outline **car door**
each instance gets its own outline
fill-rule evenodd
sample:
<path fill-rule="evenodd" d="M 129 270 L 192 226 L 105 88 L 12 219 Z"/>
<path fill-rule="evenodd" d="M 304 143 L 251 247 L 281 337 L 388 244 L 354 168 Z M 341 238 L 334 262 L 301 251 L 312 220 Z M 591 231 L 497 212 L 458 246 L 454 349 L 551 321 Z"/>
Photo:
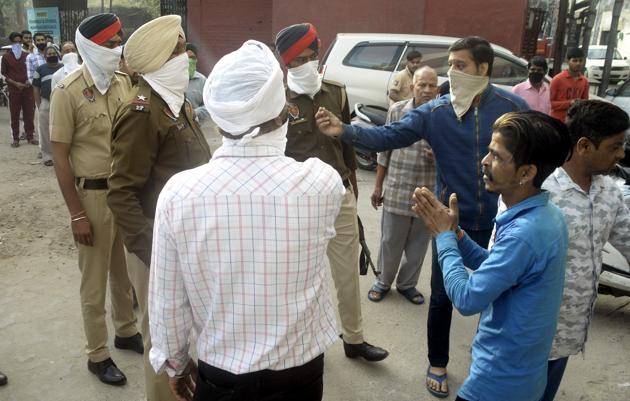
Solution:
<path fill-rule="evenodd" d="M 388 107 L 387 92 L 389 78 L 398 65 L 405 46 L 403 42 L 377 42 L 365 41 L 355 45 L 343 59 L 342 65 L 336 73 L 337 79 L 346 85 L 347 92 L 351 107 L 358 103 Z M 325 76 L 329 76 L 327 71 Z"/>

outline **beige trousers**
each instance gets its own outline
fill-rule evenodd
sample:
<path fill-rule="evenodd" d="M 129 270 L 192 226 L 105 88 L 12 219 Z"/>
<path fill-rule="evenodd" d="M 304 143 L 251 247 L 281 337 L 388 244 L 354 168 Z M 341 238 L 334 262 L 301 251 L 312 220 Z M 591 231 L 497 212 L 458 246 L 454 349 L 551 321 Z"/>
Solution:
<path fill-rule="evenodd" d="M 143 338 L 145 351 L 144 356 L 145 387 L 146 397 L 147 401 L 176 401 L 170 389 L 168 381 L 168 375 L 165 373 L 158 375 L 153 368 L 149 361 L 149 354 L 151 347 L 151 339 L 149 327 L 148 308 L 149 278 L 149 268 L 134 254 L 127 252 L 127 260 L 130 278 L 136 293 L 141 316 L 141 330 Z"/>
<path fill-rule="evenodd" d="M 329 243 L 327 251 L 333 279 L 337 293 L 338 307 L 344 341 L 350 344 L 359 344 L 363 342 L 362 321 L 360 298 L 358 261 L 359 255 L 359 238 L 356 201 L 352 190 L 348 188 L 343 199 L 340 212 L 335 222 L 336 235 Z"/>
<path fill-rule="evenodd" d="M 50 136 L 49 125 L 49 101 L 43 98 L 42 98 L 39 106 L 37 115 L 39 124 L 38 126 L 39 134 L 39 144 L 40 150 L 42 154 L 42 159 L 44 162 L 52 159 L 52 153 Z"/>
<path fill-rule="evenodd" d="M 106 323 L 106 313 L 105 306 L 108 276 L 109 280 L 111 304 L 112 309 L 111 313 L 116 336 L 127 337 L 135 335 L 138 331 L 136 327 L 136 319 L 133 309 L 131 291 L 131 283 L 128 276 L 122 239 L 114 224 L 111 212 L 106 203 L 106 190 L 88 190 L 76 188 L 83 207 L 91 224 L 95 244 L 91 247 L 78 244 L 78 263 L 81 274 L 80 293 L 82 314 L 87 342 L 85 351 L 92 362 L 100 362 L 110 357 L 107 345 L 108 335 Z"/>

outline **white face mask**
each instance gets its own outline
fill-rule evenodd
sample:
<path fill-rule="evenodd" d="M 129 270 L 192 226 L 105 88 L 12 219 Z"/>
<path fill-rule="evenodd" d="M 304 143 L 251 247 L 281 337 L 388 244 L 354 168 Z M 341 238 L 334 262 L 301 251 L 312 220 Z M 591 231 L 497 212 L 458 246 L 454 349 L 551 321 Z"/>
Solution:
<path fill-rule="evenodd" d="M 162 98 L 166 102 L 174 116 L 178 117 L 185 98 L 185 93 L 189 82 L 188 67 L 189 63 L 187 54 L 183 53 L 167 62 L 156 71 L 142 75 L 149 84 Z"/>
<path fill-rule="evenodd" d="M 489 85 L 489 76 L 483 76 L 471 75 L 452 69 L 449 69 L 447 74 L 449 78 L 451 102 L 452 104 L 458 119 L 461 119 L 464 114 L 469 110 L 475 97 L 483 91 Z"/>
<path fill-rule="evenodd" d="M 63 64 L 65 73 L 69 73 L 71 72 L 79 66 L 78 59 L 78 54 L 73 52 L 69 53 L 68 53 L 63 56 L 61 61 Z"/>
<path fill-rule="evenodd" d="M 85 38 L 77 28 L 76 35 L 76 45 L 93 80 L 96 87 L 101 94 L 105 95 L 108 89 L 115 72 L 118 68 L 123 48 L 119 46 L 113 49 L 98 45 L 90 40 Z"/>
<path fill-rule="evenodd" d="M 317 93 L 318 93 L 321 87 L 321 78 L 318 72 L 319 60 L 315 60 L 306 63 L 298 67 L 290 68 L 288 69 L 287 82 L 289 89 L 298 94 L 306 94 L 312 98 Z"/>

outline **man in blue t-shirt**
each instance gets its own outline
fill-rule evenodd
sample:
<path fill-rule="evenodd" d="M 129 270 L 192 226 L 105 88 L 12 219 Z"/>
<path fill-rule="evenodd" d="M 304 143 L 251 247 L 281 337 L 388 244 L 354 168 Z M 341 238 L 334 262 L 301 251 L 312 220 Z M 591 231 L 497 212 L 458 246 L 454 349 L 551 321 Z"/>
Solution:
<path fill-rule="evenodd" d="M 56 45 L 49 43 L 44 52 L 46 63 L 37 67 L 33 75 L 34 98 L 39 110 L 39 125 L 41 133 L 40 149 L 41 149 L 43 164 L 46 166 L 52 166 L 53 164 L 49 128 L 49 106 L 51 91 L 51 82 L 53 74 L 63 66 L 59 61 L 59 51 Z"/>
<path fill-rule="evenodd" d="M 489 42 L 479 37 L 466 37 L 453 42 L 448 51 L 450 93 L 407 112 L 399 122 L 380 127 L 364 128 L 341 123 L 333 114 L 321 107 L 316 116 L 320 132 L 330 136 L 340 136 L 341 140 L 377 151 L 381 151 L 406 147 L 424 138 L 432 148 L 436 162 L 436 195 L 444 203 L 448 203 L 447 194 L 457 192 L 460 208 L 460 224 L 472 240 L 482 246 L 487 246 L 492 230 L 497 209 L 497 195 L 485 191 L 481 163 L 491 139 L 493 123 L 505 113 L 529 108 L 522 98 L 489 84 L 495 54 Z M 449 340 L 452 311 L 452 304 L 445 291 L 441 271 L 437 260 L 434 241 L 432 245 L 433 253 L 431 292 L 427 324 L 428 350 L 429 365 L 426 377 L 426 389 L 436 397 L 443 398 L 448 396 L 447 373 L 446 369 L 449 359 Z"/>

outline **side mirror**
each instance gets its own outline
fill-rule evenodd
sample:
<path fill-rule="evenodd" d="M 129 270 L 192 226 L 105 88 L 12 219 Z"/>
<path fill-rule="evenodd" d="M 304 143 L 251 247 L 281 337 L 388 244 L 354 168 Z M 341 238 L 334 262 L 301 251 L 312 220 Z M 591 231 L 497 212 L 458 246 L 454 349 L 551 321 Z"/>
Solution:
<path fill-rule="evenodd" d="M 616 88 L 613 88 L 606 90 L 606 92 L 605 92 L 607 96 L 616 97 L 618 94 L 618 89 Z"/>

